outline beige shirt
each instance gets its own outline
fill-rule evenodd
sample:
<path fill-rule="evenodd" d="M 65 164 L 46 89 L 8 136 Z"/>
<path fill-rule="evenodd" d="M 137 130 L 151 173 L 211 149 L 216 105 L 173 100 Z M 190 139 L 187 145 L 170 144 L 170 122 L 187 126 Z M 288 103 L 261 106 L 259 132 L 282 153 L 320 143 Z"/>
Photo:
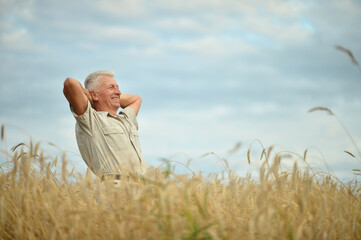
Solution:
<path fill-rule="evenodd" d="M 89 100 L 88 107 L 83 115 L 78 116 L 72 108 L 70 108 L 77 122 L 75 129 L 77 142 L 79 150 L 85 162 L 95 175 L 99 176 L 110 174 L 124 174 L 129 173 L 139 175 L 143 175 L 146 170 L 146 165 L 144 161 L 138 137 L 138 125 L 135 113 L 131 107 L 127 107 L 114 116 L 106 112 L 97 111 L 91 107 Z"/>

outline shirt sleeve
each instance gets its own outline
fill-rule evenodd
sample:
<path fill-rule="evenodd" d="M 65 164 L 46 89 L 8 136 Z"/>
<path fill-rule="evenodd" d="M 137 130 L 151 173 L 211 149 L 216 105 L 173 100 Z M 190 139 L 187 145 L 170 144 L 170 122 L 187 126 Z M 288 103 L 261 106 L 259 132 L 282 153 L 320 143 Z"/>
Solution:
<path fill-rule="evenodd" d="M 90 102 L 88 99 L 88 105 L 86 111 L 81 115 L 77 115 L 75 111 L 71 105 L 70 108 L 70 109 L 77 122 L 77 123 L 79 126 L 81 128 L 90 135 L 91 135 L 92 124 L 94 124 L 93 116 L 93 112 L 95 111 L 92 107 Z"/>
<path fill-rule="evenodd" d="M 124 108 L 123 110 L 119 112 L 119 114 L 123 114 L 126 115 L 126 116 L 135 126 L 138 131 L 138 123 L 137 121 L 135 112 L 133 108 L 128 106 L 129 107 Z"/>

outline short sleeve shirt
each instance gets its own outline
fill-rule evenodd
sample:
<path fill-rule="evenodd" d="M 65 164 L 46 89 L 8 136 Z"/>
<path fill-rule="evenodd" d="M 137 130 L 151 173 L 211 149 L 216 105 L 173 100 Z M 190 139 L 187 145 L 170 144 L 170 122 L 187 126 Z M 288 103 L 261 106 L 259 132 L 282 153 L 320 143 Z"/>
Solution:
<path fill-rule="evenodd" d="M 127 107 L 120 111 L 116 117 L 107 112 L 97 111 L 91 107 L 89 100 L 88 105 L 84 114 L 79 116 L 75 112 L 72 107 L 71 110 L 76 120 L 76 125 L 75 129 L 77 142 L 79 150 L 85 162 L 95 175 L 100 176 L 108 174 L 121 174 L 130 173 L 138 175 L 142 175 L 146 172 L 146 167 L 140 146 L 138 135 L 138 125 L 135 113 L 131 107 Z"/>

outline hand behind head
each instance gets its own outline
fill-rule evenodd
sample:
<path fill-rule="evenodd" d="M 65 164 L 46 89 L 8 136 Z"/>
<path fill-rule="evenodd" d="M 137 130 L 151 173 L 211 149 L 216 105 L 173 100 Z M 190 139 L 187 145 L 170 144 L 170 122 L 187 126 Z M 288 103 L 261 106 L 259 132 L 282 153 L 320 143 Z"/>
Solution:
<path fill-rule="evenodd" d="M 84 88 L 84 90 L 83 88 L 84 92 L 91 104 L 92 108 L 96 108 L 94 106 L 94 102 L 88 89 Z"/>

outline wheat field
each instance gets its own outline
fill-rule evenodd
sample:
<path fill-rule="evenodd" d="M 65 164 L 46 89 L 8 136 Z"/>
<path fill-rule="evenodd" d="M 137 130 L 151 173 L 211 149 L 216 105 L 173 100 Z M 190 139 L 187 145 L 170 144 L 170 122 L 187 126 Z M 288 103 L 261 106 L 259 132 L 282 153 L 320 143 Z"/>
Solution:
<path fill-rule="evenodd" d="M 0 239 L 155 239 L 159 240 L 174 239 L 184 240 L 235 239 L 361 239 L 361 188 L 357 179 L 346 185 L 330 173 L 316 172 L 311 169 L 299 169 L 295 161 L 293 170 L 282 171 L 280 167 L 281 155 L 277 154 L 273 155 L 263 149 L 261 157 L 265 156 L 258 178 L 253 178 L 249 175 L 241 176 L 226 168 L 221 174 L 177 174 L 169 168 L 149 168 L 145 177 L 136 179 L 122 179 L 116 187 L 112 181 L 103 182 L 96 178 L 89 172 L 84 176 L 67 170 L 67 158 L 65 154 L 60 158 L 46 154 L 39 144 L 29 140 L 28 144 L 21 143 L 10 150 L 0 150 L 1 159 L 5 159 L 0 166 Z M 322 110 L 337 118 L 357 149 L 359 159 L 361 153 L 351 135 L 342 122 L 332 111 L 323 107 L 315 107 L 308 112 Z M 335 48 L 348 54 L 354 64 L 361 70 L 351 51 L 341 46 Z M 1 140 L 4 141 L 4 124 L 1 128 Z M 360 175 L 360 170 L 355 168 L 356 174 Z M 250 149 L 247 154 L 250 164 Z M 306 150 L 302 160 L 306 161 Z M 344 151 L 354 157 L 352 153 Z"/>
<path fill-rule="evenodd" d="M 15 146 L 14 151 L 3 152 L 8 161 L 1 165 L 0 182 L 0 239 L 7 239 L 361 239 L 361 190 L 356 182 L 346 185 L 328 174 L 313 174 L 311 171 L 300 171 L 295 163 L 293 171 L 281 172 L 279 167 L 280 157 L 276 155 L 273 159 L 266 159 L 260 171 L 260 179 L 254 179 L 249 176 L 240 176 L 226 169 L 223 173 L 204 176 L 200 174 L 176 174 L 168 169 L 150 168 L 143 179 L 122 179 L 117 188 L 112 182 L 102 182 L 88 173 L 83 177 L 67 171 L 65 154 L 61 159 L 46 156 L 38 143 L 31 143 Z M 59 174 L 54 172 L 55 164 L 61 170 Z"/>

